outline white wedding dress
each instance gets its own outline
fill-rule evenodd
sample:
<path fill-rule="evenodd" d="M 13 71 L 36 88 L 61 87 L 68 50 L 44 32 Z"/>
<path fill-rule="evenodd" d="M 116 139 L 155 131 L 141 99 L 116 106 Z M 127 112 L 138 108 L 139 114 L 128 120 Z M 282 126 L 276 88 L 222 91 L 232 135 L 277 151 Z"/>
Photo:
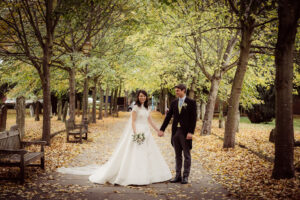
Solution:
<path fill-rule="evenodd" d="M 131 122 L 132 118 L 131 116 L 116 147 L 110 159 L 102 166 L 92 165 L 82 167 L 62 168 L 57 169 L 58 172 L 67 174 L 84 175 L 90 175 L 89 180 L 94 183 L 104 184 L 108 182 L 112 184 L 125 185 L 145 185 L 153 183 L 166 181 L 171 178 L 171 172 L 152 136 L 150 131 L 150 127 L 148 121 L 148 117 L 150 113 L 144 106 L 139 107 L 135 105 L 132 110 L 137 113 L 136 124 L 136 129 L 137 133 L 145 133 L 145 140 L 143 144 L 138 144 L 132 141 L 133 130 Z"/>

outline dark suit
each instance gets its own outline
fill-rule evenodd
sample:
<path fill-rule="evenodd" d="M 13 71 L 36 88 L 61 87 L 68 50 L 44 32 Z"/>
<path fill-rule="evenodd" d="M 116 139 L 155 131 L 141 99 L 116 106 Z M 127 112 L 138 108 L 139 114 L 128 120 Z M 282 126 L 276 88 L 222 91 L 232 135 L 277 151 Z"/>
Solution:
<path fill-rule="evenodd" d="M 190 98 L 186 97 L 180 112 L 178 107 L 179 99 L 174 100 L 171 104 L 170 108 L 164 121 L 162 126 L 161 126 L 160 130 L 164 131 L 168 125 L 173 116 L 172 132 L 171 143 L 174 148 L 176 156 L 176 173 L 181 175 L 182 161 L 182 152 L 183 150 L 185 160 L 184 161 L 184 171 L 183 175 L 188 177 L 190 170 L 191 162 L 190 149 L 192 149 L 192 140 L 187 140 L 186 137 L 188 133 L 194 134 L 194 129 L 195 131 L 197 117 L 196 110 L 196 102 Z M 177 127 L 179 123 L 180 127 Z"/>

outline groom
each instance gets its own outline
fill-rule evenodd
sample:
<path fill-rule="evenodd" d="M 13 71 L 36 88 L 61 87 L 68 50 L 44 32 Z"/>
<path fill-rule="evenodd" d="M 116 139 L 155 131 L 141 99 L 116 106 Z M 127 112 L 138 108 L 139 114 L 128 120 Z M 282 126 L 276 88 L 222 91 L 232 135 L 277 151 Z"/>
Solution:
<path fill-rule="evenodd" d="M 175 178 L 174 178 L 169 181 L 173 183 L 177 182 L 181 182 L 183 184 L 188 184 L 188 177 L 190 172 L 191 162 L 191 156 L 190 151 L 192 148 L 192 139 L 194 132 L 196 124 L 197 115 L 196 114 L 196 102 L 190 98 L 186 97 L 186 87 L 184 84 L 180 84 L 175 87 L 175 92 L 178 99 L 174 100 L 171 104 L 170 108 L 162 125 L 159 132 L 158 136 L 163 136 L 165 130 L 168 125 L 171 118 L 173 117 L 172 132 L 171 143 L 174 147 L 176 158 L 176 174 Z M 184 167 L 183 178 L 181 174 L 182 165 L 182 151 L 184 155 Z"/>

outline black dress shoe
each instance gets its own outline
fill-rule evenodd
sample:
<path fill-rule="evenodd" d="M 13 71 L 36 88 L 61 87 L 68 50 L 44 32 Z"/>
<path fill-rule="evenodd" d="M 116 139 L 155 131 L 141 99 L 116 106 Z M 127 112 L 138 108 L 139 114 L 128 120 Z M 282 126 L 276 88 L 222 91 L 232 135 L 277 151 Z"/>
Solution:
<path fill-rule="evenodd" d="M 188 177 L 183 177 L 182 182 L 181 180 L 181 184 L 187 184 L 188 182 Z"/>
<path fill-rule="evenodd" d="M 181 182 L 182 181 L 182 177 L 180 176 L 175 176 L 174 178 L 169 181 L 172 183 Z"/>

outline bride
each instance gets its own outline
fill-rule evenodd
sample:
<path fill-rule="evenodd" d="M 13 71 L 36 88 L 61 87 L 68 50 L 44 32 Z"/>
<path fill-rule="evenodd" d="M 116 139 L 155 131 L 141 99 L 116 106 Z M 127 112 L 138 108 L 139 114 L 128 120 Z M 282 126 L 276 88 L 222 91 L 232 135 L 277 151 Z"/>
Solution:
<path fill-rule="evenodd" d="M 91 165 L 82 167 L 62 168 L 57 169 L 58 172 L 69 174 L 82 175 L 90 175 L 89 180 L 94 183 L 103 184 L 107 182 L 124 186 L 129 185 L 145 185 L 153 183 L 166 181 L 171 178 L 171 173 L 169 168 L 161 154 L 161 153 L 152 136 L 150 130 L 150 124 L 159 133 L 159 129 L 154 124 L 151 118 L 148 108 L 148 99 L 146 91 L 140 90 L 137 95 L 136 105 L 132 109 L 131 116 L 113 153 L 109 160 L 103 166 Z M 143 143 L 139 144 L 133 140 L 133 134 L 144 133 L 145 139 Z"/>

